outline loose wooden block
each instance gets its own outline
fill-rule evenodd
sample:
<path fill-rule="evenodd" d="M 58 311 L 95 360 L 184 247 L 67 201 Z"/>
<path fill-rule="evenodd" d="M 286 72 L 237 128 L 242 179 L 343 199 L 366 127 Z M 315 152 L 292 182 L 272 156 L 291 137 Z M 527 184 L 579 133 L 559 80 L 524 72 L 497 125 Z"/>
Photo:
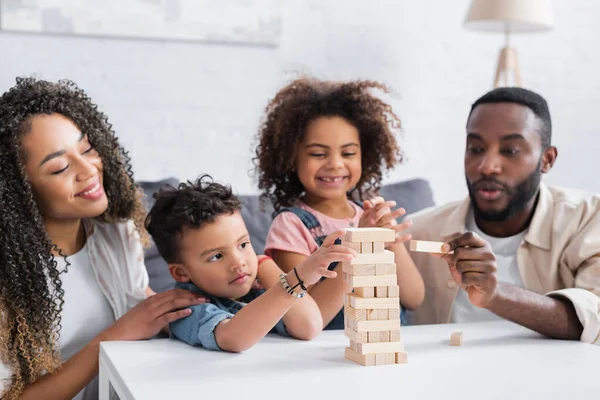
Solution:
<path fill-rule="evenodd" d="M 366 343 L 368 342 L 368 338 L 369 332 L 357 332 L 346 326 L 345 329 L 345 336 L 349 338 L 352 342 L 359 343 Z"/>
<path fill-rule="evenodd" d="M 349 299 L 351 306 L 356 309 L 399 309 L 399 298 L 362 298 L 352 293 L 347 293 L 346 295 Z"/>
<path fill-rule="evenodd" d="M 354 242 L 391 242 L 395 241 L 395 231 L 390 229 L 380 228 L 347 228 L 343 240 Z"/>
<path fill-rule="evenodd" d="M 375 297 L 375 288 L 373 287 L 356 287 L 354 290 L 355 293 L 361 297 L 366 298 L 371 298 Z"/>
<path fill-rule="evenodd" d="M 351 242 L 344 240 L 342 240 L 341 243 L 342 246 L 349 247 L 360 253 L 361 251 L 361 244 L 358 242 Z"/>
<path fill-rule="evenodd" d="M 397 285 L 391 285 L 387 287 L 388 293 L 388 297 L 399 297 L 399 286 Z"/>
<path fill-rule="evenodd" d="M 375 360 L 376 357 L 375 354 L 367 354 L 365 355 L 354 352 L 351 348 L 347 347 L 345 350 L 345 358 L 352 361 L 365 366 L 372 366 L 376 365 Z"/>
<path fill-rule="evenodd" d="M 391 320 L 399 320 L 400 318 L 400 309 L 389 309 L 388 312 L 388 319 Z"/>
<path fill-rule="evenodd" d="M 385 248 L 385 243 L 383 242 L 374 242 L 373 245 L 373 253 L 380 253 L 384 252 Z"/>
<path fill-rule="evenodd" d="M 388 297 L 388 287 L 386 286 L 377 286 L 375 289 L 375 297 L 380 298 L 384 298 Z"/>
<path fill-rule="evenodd" d="M 375 275 L 396 275 L 397 271 L 396 270 L 396 264 L 394 263 L 390 263 L 388 264 L 376 264 L 375 267 Z"/>
<path fill-rule="evenodd" d="M 353 265 L 348 262 L 342 262 L 342 271 L 350 275 L 357 276 L 367 276 L 376 275 L 376 264 L 361 264 Z"/>
<path fill-rule="evenodd" d="M 380 264 L 390 264 L 394 263 L 395 255 L 394 253 L 388 250 L 383 251 L 385 252 L 380 253 L 362 254 L 364 253 L 357 254 L 350 262 L 351 265 Z"/>
<path fill-rule="evenodd" d="M 365 254 L 369 254 L 374 252 L 373 249 L 373 242 L 362 242 L 361 245 L 361 253 Z"/>
<path fill-rule="evenodd" d="M 369 343 L 357 343 L 351 342 L 351 349 L 360 354 L 369 354 L 388 353 L 392 352 L 396 353 L 404 351 L 404 346 L 402 342 L 391 342 Z"/>
<path fill-rule="evenodd" d="M 347 283 L 353 287 L 364 287 L 387 286 L 391 285 L 396 284 L 397 280 L 396 275 L 366 276 L 350 275 L 346 274 L 345 279 Z"/>
<path fill-rule="evenodd" d="M 462 345 L 463 333 L 461 332 L 455 332 L 451 334 L 450 342 L 451 346 L 460 346 Z"/>
<path fill-rule="evenodd" d="M 415 240 L 410 240 L 410 251 L 421 252 L 433 253 L 442 254 L 451 254 L 454 252 L 448 252 L 442 251 L 443 242 L 423 241 Z"/>
<path fill-rule="evenodd" d="M 366 332 L 385 331 L 389 331 L 398 330 L 400 327 L 399 321 L 387 320 L 374 320 L 360 321 L 354 320 L 350 318 L 346 318 L 346 326 L 351 329 L 357 332 Z"/>
<path fill-rule="evenodd" d="M 407 363 L 407 353 L 403 351 L 401 351 L 396 353 L 396 364 L 403 364 Z"/>

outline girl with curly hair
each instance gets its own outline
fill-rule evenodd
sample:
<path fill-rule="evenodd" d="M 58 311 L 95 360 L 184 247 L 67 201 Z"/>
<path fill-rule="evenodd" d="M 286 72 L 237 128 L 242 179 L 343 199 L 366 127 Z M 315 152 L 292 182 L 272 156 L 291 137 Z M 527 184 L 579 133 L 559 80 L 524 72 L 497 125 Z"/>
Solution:
<path fill-rule="evenodd" d="M 143 224 L 145 213 L 140 194 L 135 185 L 127 154 L 119 144 L 106 117 L 82 90 L 69 80 L 54 83 L 28 78 L 18 78 L 16 85 L 0 96 L 0 396 L 4 399 L 97 399 L 98 384 L 90 384 L 97 374 L 100 341 L 146 339 L 154 335 L 170 322 L 190 314 L 188 307 L 204 301 L 188 291 L 175 290 L 156 295 L 148 286 L 148 276 L 144 265 L 142 243 L 148 239 Z"/>
<path fill-rule="evenodd" d="M 389 92 L 387 86 L 371 81 L 332 82 L 303 77 L 292 82 L 279 91 L 266 107 L 266 117 L 259 132 L 259 142 L 255 158 L 262 198 L 271 200 L 276 211 L 266 242 L 265 253 L 273 258 L 284 272 L 288 272 L 320 247 L 324 235 L 337 230 L 352 227 L 382 227 L 394 229 L 397 233 L 397 240 L 385 247 L 395 253 L 400 300 L 403 306 L 410 309 L 418 307 L 424 299 L 424 286 L 423 281 L 403 243 L 411 237 L 400 233 L 411 225 L 410 220 L 398 225 L 396 219 L 406 213 L 403 208 L 393 209 L 397 203 L 379 197 L 365 198 L 380 188 L 384 170 L 389 170 L 403 159 L 394 135 L 400 130 L 400 121 L 389 105 L 369 92 L 373 89 Z M 336 278 L 323 280 L 308 290 L 321 309 L 325 329 L 343 329 L 343 294 L 353 289 L 343 280 L 342 274 L 337 274 Z"/>

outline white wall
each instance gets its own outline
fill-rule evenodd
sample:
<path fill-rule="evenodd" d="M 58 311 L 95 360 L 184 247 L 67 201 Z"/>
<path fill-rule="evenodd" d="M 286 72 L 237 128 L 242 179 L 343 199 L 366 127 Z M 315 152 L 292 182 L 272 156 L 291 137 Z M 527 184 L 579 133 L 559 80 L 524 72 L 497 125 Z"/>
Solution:
<path fill-rule="evenodd" d="M 385 81 L 397 91 L 391 101 L 404 123 L 404 146 L 409 160 L 388 176 L 388 182 L 415 177 L 430 179 L 438 203 L 460 198 L 466 194 L 462 165 L 465 120 L 471 103 L 491 87 L 497 54 L 503 42 L 503 36 L 466 31 L 462 26 L 469 0 L 289 0 L 284 15 L 282 44 L 276 48 L 128 40 L 82 38 L 0 33 L 0 92 L 9 89 L 16 76 L 35 73 L 47 79 L 70 78 L 89 91 L 92 97 L 109 116 L 122 142 L 131 151 L 137 179 L 156 179 L 169 176 L 190 179 L 202 172 L 209 172 L 217 179 L 231 183 L 242 193 L 256 192 L 255 184 L 249 176 L 254 138 L 263 108 L 275 91 L 297 71 L 335 79 L 367 78 Z M 526 86 L 543 94 L 549 101 L 554 122 L 554 135 L 560 154 L 556 167 L 547 178 L 547 182 L 600 192 L 596 158 L 600 153 L 600 130 L 596 125 L 595 112 L 600 112 L 600 25 L 595 23 L 600 16 L 600 3 L 587 0 L 555 0 L 557 28 L 550 33 L 514 36 L 513 43 L 519 50 L 521 68 Z"/>

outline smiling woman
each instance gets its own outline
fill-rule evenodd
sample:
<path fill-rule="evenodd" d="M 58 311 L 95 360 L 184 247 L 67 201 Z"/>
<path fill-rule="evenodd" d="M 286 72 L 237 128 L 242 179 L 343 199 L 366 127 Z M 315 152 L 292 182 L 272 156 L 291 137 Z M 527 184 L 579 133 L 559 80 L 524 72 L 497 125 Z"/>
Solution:
<path fill-rule="evenodd" d="M 87 95 L 72 82 L 64 81 L 57 83 L 19 78 L 16 85 L 0 97 L 0 395 L 5 399 L 97 399 L 97 385 L 88 385 L 97 374 L 99 341 L 144 339 L 151 337 L 172 320 L 188 315 L 190 311 L 181 309 L 199 302 L 198 296 L 178 291 L 170 291 L 145 299 L 152 292 L 148 286 L 148 278 L 143 262 L 142 242 L 148 237 L 142 225 L 145 214 L 131 171 L 127 154 L 119 144 L 105 115 L 98 111 Z"/>

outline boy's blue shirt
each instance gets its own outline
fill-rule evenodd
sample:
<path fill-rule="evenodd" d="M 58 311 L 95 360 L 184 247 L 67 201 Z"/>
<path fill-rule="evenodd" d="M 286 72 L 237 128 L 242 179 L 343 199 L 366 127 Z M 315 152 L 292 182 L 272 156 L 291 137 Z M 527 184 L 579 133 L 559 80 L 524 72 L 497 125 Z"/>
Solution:
<path fill-rule="evenodd" d="M 253 289 L 245 296 L 238 301 L 230 299 L 213 296 L 204 292 L 191 282 L 183 283 L 178 282 L 174 287 L 184 289 L 205 296 L 211 303 L 201 304 L 190 307 L 192 312 L 189 316 L 173 322 L 169 325 L 171 337 L 174 337 L 194 346 L 200 346 L 212 350 L 221 350 L 215 338 L 214 331 L 217 325 L 225 319 L 230 319 L 248 303 L 260 296 L 266 290 L 257 290 Z M 279 320 L 270 333 L 277 333 L 284 336 L 290 336 L 285 327 L 283 320 Z"/>

